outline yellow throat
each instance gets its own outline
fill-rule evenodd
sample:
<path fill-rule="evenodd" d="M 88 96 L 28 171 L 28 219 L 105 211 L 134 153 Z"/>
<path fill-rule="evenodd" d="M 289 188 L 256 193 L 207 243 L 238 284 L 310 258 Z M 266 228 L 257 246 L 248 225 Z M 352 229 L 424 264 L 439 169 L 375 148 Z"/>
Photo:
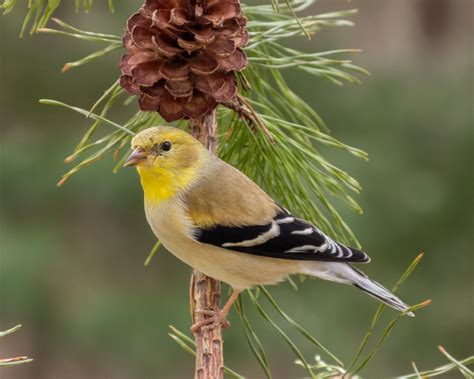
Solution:
<path fill-rule="evenodd" d="M 184 169 L 180 170 L 179 175 L 174 174 L 169 170 L 164 169 L 157 167 L 142 167 L 138 166 L 137 170 L 139 174 L 141 183 L 144 193 L 145 199 L 147 202 L 156 204 L 169 199 L 192 183 L 197 174 L 190 169 Z"/>

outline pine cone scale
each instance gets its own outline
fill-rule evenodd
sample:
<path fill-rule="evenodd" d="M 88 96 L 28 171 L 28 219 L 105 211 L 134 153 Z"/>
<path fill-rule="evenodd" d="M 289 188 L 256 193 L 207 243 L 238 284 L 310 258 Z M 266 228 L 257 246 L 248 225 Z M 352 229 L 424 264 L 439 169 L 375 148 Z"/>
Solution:
<path fill-rule="evenodd" d="M 178 26 L 178 27 L 194 25 L 195 24 L 192 20 L 188 20 L 187 17 L 187 13 L 184 9 L 180 8 L 177 8 L 172 10 L 171 9 L 169 21 L 170 24 Z"/>
<path fill-rule="evenodd" d="M 121 75 L 119 82 L 122 88 L 123 88 L 128 92 L 135 95 L 141 95 L 142 91 L 139 85 L 135 83 L 132 77 L 127 75 Z"/>
<path fill-rule="evenodd" d="M 189 53 L 198 50 L 202 48 L 202 44 L 201 44 L 196 41 L 190 41 L 180 38 L 178 38 L 177 41 L 178 45 Z"/>
<path fill-rule="evenodd" d="M 215 59 L 204 52 L 201 52 L 196 58 L 191 61 L 190 69 L 194 74 L 199 75 L 209 75 L 215 73 L 219 69 L 219 65 Z"/>
<path fill-rule="evenodd" d="M 173 61 L 164 61 L 160 68 L 160 73 L 165 79 L 170 80 L 183 80 L 189 77 L 189 72 L 190 74 L 191 67 L 189 63 L 183 60 L 177 60 Z"/>
<path fill-rule="evenodd" d="M 217 37 L 211 28 L 205 28 L 200 30 L 196 28 L 192 28 L 191 32 L 194 36 L 195 40 L 199 43 L 204 44 L 202 45 L 207 45 L 214 41 L 214 39 Z"/>
<path fill-rule="evenodd" d="M 165 87 L 172 96 L 176 98 L 179 97 L 188 97 L 192 96 L 193 92 L 193 83 L 188 79 L 184 79 L 186 80 L 170 81 L 170 80 L 166 82 Z"/>
<path fill-rule="evenodd" d="M 162 77 L 160 71 L 160 67 L 162 63 L 161 61 L 155 61 L 151 61 L 139 64 L 132 70 L 132 75 L 135 79 L 135 83 L 141 86 L 148 87 L 152 86 L 155 83 L 159 81 Z"/>
<path fill-rule="evenodd" d="M 244 53 L 238 48 L 235 52 L 228 56 L 224 57 L 218 57 L 217 62 L 220 67 L 226 71 L 239 71 L 246 67 L 247 63 L 247 59 Z"/>
<path fill-rule="evenodd" d="M 140 97 L 139 102 L 140 108 L 144 111 L 155 111 L 158 106 L 159 106 L 160 102 L 160 97 L 153 97 L 145 93 Z"/>
<path fill-rule="evenodd" d="M 236 48 L 235 42 L 231 40 L 222 38 L 217 38 L 216 40 L 206 47 L 206 50 L 211 52 L 215 55 L 220 57 L 224 57 L 229 56 L 235 52 Z"/>
<path fill-rule="evenodd" d="M 220 2 L 215 5 L 208 8 L 208 11 L 205 16 L 203 16 L 204 19 L 211 22 L 214 27 L 220 27 L 223 25 L 224 21 L 235 18 L 239 16 L 241 12 L 240 5 L 235 3 Z"/>
<path fill-rule="evenodd" d="M 132 28 L 130 38 L 131 36 L 131 42 L 139 49 L 153 50 L 154 46 L 152 39 L 154 35 L 149 28 L 142 27 L 137 25 Z"/>

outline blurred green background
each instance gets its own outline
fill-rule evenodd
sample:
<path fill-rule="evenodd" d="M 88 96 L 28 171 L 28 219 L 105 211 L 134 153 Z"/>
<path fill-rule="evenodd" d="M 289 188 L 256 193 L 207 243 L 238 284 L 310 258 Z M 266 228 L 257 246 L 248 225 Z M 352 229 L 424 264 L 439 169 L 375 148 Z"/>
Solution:
<path fill-rule="evenodd" d="M 21 3 L 11 15 L 0 18 L 1 206 L 0 233 L 0 331 L 22 322 L 22 330 L 0 341 L 0 357 L 28 355 L 36 360 L 28 365 L 0 370 L 1 379 L 102 378 L 191 378 L 194 360 L 167 336 L 169 323 L 187 332 L 190 323 L 188 311 L 189 268 L 161 249 L 148 269 L 142 265 L 155 239 L 144 219 L 141 190 L 134 170 L 112 174 L 113 161 L 110 156 L 75 176 L 60 190 L 54 186 L 67 167 L 62 163 L 89 124 L 83 118 L 66 110 L 39 105 L 38 98 L 54 98 L 87 109 L 118 74 L 116 63 L 120 53 L 60 75 L 62 65 L 94 51 L 90 43 L 49 35 L 18 37 L 24 11 Z M 308 42 L 302 38 L 291 42 L 303 49 L 363 48 L 353 59 L 372 73 L 361 85 L 338 87 L 297 71 L 285 72 L 293 87 L 318 111 L 338 138 L 371 154 L 367 164 L 339 151 L 329 151 L 330 158 L 357 178 L 365 189 L 358 198 L 366 213 L 360 217 L 340 208 L 373 261 L 365 271 L 390 287 L 420 250 L 427 252 L 421 265 L 399 292 L 411 304 L 431 297 L 434 304 L 418 313 L 416 319 L 402 319 L 378 356 L 363 373 L 366 378 L 381 378 L 410 372 L 412 360 L 422 369 L 446 363 L 436 346 L 441 344 L 458 359 L 473 353 L 473 257 L 472 252 L 473 210 L 473 2 L 469 0 L 413 0 L 391 1 L 363 0 L 326 0 L 311 9 L 316 13 L 358 7 L 354 28 L 325 29 Z M 270 289 L 279 302 L 328 347 L 349 363 L 378 303 L 350 287 L 312 280 L 304 282 L 296 293 L 287 284 Z M 115 14 L 110 15 L 104 2 L 96 1 L 90 14 L 68 12 L 72 6 L 65 1 L 56 16 L 85 29 L 120 34 L 127 16 L 137 9 L 141 1 L 117 2 Z M 251 306 L 246 308 L 270 354 L 270 363 L 277 379 L 302 377 L 306 373 L 294 364 L 294 355 Z M 232 328 L 225 332 L 226 364 L 250 378 L 264 377 L 248 347 L 236 314 L 231 312 Z M 281 322 L 310 360 L 318 351 Z M 121 114 L 115 113 L 111 118 L 122 122 Z M 388 310 L 385 321 L 396 314 Z"/>

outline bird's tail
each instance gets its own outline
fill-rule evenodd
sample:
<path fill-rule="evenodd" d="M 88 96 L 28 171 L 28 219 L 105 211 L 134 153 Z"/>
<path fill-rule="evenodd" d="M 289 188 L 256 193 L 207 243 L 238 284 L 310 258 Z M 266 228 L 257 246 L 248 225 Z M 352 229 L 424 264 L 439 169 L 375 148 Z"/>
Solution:
<path fill-rule="evenodd" d="M 357 280 L 352 283 L 354 286 L 365 292 L 369 295 L 379 300 L 389 306 L 397 310 L 404 312 L 408 310 L 409 306 L 387 289 L 383 286 L 377 282 L 370 279 L 362 272 L 358 270 L 351 266 L 352 269 L 356 272 L 359 277 Z M 413 317 L 415 316 L 413 312 L 407 312 L 406 315 Z"/>
<path fill-rule="evenodd" d="M 311 262 L 315 265 L 306 266 L 304 272 L 304 273 L 324 279 L 336 282 L 350 284 L 354 286 L 389 306 L 397 310 L 404 312 L 408 310 L 409 306 L 383 286 L 367 277 L 363 272 L 346 263 L 324 262 Z M 413 312 L 406 312 L 408 316 L 414 317 Z"/>

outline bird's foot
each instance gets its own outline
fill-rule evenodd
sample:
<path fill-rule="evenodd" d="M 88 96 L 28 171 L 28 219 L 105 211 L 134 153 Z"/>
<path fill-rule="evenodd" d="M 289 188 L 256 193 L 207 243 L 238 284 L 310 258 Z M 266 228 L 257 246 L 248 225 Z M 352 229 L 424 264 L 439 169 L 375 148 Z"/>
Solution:
<path fill-rule="evenodd" d="M 197 309 L 194 313 L 207 316 L 205 319 L 192 325 L 191 330 L 193 334 L 197 332 L 202 329 L 203 330 L 207 330 L 212 329 L 220 325 L 224 329 L 228 328 L 231 324 L 226 318 L 228 312 L 223 312 L 219 310 L 215 311 L 216 310 Z"/>

